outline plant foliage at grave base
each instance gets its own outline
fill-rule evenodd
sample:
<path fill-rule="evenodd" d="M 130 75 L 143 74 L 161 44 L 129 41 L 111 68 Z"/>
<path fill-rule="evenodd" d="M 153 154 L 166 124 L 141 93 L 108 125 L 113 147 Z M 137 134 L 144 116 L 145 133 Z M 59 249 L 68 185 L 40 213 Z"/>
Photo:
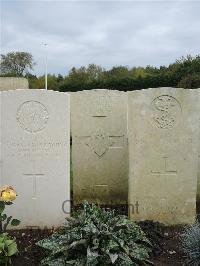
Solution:
<path fill-rule="evenodd" d="M 37 245 L 47 250 L 48 255 L 40 264 L 52 266 L 60 265 L 58 266 L 75 265 L 79 266 L 112 265 L 126 266 L 133 265 L 145 265 L 152 264 L 149 260 L 149 254 L 152 248 L 151 244 L 139 226 L 132 222 L 125 216 L 115 216 L 114 211 L 106 211 L 95 205 L 91 205 L 86 202 L 83 205 L 83 209 L 74 216 L 74 218 L 68 218 L 65 226 L 58 232 L 49 237 L 38 242 Z"/>
<path fill-rule="evenodd" d="M 0 187 L 0 265 L 6 265 L 4 266 L 11 265 L 12 263 L 11 258 L 18 253 L 17 245 L 16 243 L 16 239 L 12 238 L 6 231 L 8 225 L 15 226 L 19 225 L 20 221 L 17 219 L 13 219 L 12 216 L 7 216 L 7 215 L 4 211 L 6 206 L 11 205 L 12 205 L 17 196 L 16 192 L 12 186 L 7 185 L 5 186 Z"/>
<path fill-rule="evenodd" d="M 199 222 L 197 222 L 193 225 L 187 226 L 184 232 L 181 236 L 182 247 L 186 255 L 186 265 L 195 266 L 199 266 L 200 264 L 200 226 Z"/>
<path fill-rule="evenodd" d="M 7 234 L 9 233 L 4 233 L 0 234 L 0 265 L 10 265 L 11 263 L 11 257 L 14 255 L 16 255 L 18 251 L 17 246 L 15 239 L 14 239 Z"/>

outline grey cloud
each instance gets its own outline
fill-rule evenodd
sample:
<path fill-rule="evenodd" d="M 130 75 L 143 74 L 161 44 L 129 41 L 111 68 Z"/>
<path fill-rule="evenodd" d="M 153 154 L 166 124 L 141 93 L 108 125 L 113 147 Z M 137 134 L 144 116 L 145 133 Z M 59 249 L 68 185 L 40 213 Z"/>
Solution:
<path fill-rule="evenodd" d="M 171 1 L 167 2 L 157 1 L 115 1 L 97 1 L 95 2 L 86 1 L 2 1 L 2 20 L 1 32 L 2 36 L 1 51 L 3 54 L 12 50 L 30 51 L 37 62 L 35 69 L 36 74 L 42 74 L 44 70 L 44 48 L 42 44 L 48 42 L 47 51 L 49 72 L 65 74 L 73 66 L 79 66 L 91 63 L 99 64 L 106 68 L 112 67 L 113 65 L 144 66 L 148 64 L 159 66 L 165 64 L 169 64 L 182 55 L 192 54 L 194 55 L 199 53 L 200 34 L 200 22 L 199 13 L 200 3 L 195 1 L 191 2 Z"/>

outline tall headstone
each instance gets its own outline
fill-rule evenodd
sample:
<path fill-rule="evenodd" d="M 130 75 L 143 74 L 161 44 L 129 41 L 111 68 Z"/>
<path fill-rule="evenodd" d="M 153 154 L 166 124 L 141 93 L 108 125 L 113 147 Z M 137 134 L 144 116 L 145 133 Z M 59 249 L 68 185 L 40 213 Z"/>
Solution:
<path fill-rule="evenodd" d="M 64 221 L 65 214 L 62 209 L 62 203 L 70 199 L 70 179 L 69 175 L 70 167 L 70 110 L 69 95 L 62 93 L 52 91 L 38 90 L 22 90 L 18 91 L 0 92 L 1 110 L 1 173 L 0 179 L 1 185 L 11 185 L 17 190 L 18 196 L 13 205 L 8 208 L 7 212 L 16 218 L 21 220 L 21 228 L 29 226 L 49 227 L 61 225 Z M 69 202 L 65 203 L 65 212 L 69 212 L 70 208 Z"/>
<path fill-rule="evenodd" d="M 197 91 L 173 88 L 155 88 L 146 90 L 129 92 L 129 121 L 128 125 L 129 131 L 129 191 L 130 217 L 135 220 L 154 220 L 168 224 L 194 223 L 196 212 L 197 168 L 198 164 L 198 136 L 199 132 L 198 117 L 199 116 L 198 95 Z"/>
<path fill-rule="evenodd" d="M 125 203 L 127 200 L 127 185 L 128 181 L 127 174 L 128 170 L 127 136 L 127 96 L 125 92 L 102 90 L 93 90 L 91 91 L 84 91 L 71 93 L 71 110 L 72 132 L 72 153 L 73 175 L 73 195 L 75 203 L 80 203 L 84 200 L 105 204 L 120 203 Z"/>
<path fill-rule="evenodd" d="M 0 91 L 14 90 L 19 89 L 29 89 L 29 87 L 28 80 L 26 78 L 12 77 L 0 77 Z"/>
<path fill-rule="evenodd" d="M 199 157 L 198 169 L 198 173 L 197 188 L 197 201 L 200 202 L 200 147 L 199 149 L 199 155 L 198 159 Z M 200 145 L 200 138 L 199 140 L 199 147 Z"/>
<path fill-rule="evenodd" d="M 199 134 L 199 155 L 198 170 L 198 178 L 197 193 L 197 200 L 199 203 L 200 206 L 200 132 Z M 199 107 L 200 105 L 200 88 L 198 89 L 197 90 L 199 94 Z M 199 113 L 199 128 L 200 126 L 200 111 Z"/>

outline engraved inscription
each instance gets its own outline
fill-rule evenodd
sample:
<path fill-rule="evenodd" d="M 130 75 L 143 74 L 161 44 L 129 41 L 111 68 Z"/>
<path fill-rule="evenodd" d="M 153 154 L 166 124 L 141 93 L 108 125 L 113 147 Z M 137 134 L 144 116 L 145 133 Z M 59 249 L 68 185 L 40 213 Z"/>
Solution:
<path fill-rule="evenodd" d="M 28 132 L 35 133 L 40 131 L 44 129 L 47 123 L 49 116 L 47 109 L 42 103 L 35 101 L 26 101 L 18 108 L 16 118 L 21 128 Z"/>
<path fill-rule="evenodd" d="M 157 128 L 164 129 L 169 129 L 174 127 L 178 122 L 179 117 L 181 113 L 181 106 L 177 99 L 174 98 L 174 97 L 167 95 L 161 95 L 153 100 L 152 105 L 152 119 L 154 126 L 155 124 Z"/>
<path fill-rule="evenodd" d="M 174 214 L 172 213 L 176 214 L 178 210 L 178 206 L 170 204 L 169 198 L 150 197 L 145 197 L 143 201 L 142 202 L 142 207 L 139 201 L 140 210 L 141 212 L 143 211 L 147 213 L 149 214 L 147 215 L 157 215 L 170 214 L 168 213 Z"/>
<path fill-rule="evenodd" d="M 37 138 L 30 141 L 22 139 L 19 139 L 11 141 L 4 143 L 3 145 L 5 148 L 6 156 L 21 159 L 28 159 L 32 158 L 40 160 L 47 158 L 55 158 L 53 159 L 59 158 L 62 153 L 62 151 L 67 149 L 68 145 L 68 143 L 67 142 L 63 142 L 59 140 L 45 139 L 46 138 L 37 139 Z"/>

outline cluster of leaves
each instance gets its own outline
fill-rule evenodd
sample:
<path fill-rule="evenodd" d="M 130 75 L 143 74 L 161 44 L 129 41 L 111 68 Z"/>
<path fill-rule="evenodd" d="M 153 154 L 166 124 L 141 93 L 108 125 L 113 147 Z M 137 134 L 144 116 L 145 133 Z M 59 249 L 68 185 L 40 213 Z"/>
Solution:
<path fill-rule="evenodd" d="M 187 226 L 185 229 L 185 230 L 181 236 L 181 241 L 183 249 L 186 255 L 186 264 L 192 266 L 199 266 L 200 264 L 200 226 L 199 222 L 197 222 L 193 225 Z"/>
<path fill-rule="evenodd" d="M 11 216 L 9 216 L 5 213 L 4 212 L 6 205 L 11 205 L 14 203 L 12 202 L 8 202 L 0 201 L 0 265 L 10 265 L 11 263 L 11 257 L 16 254 L 18 253 L 17 245 L 16 243 L 16 239 L 12 238 L 9 234 L 5 232 L 9 224 L 12 226 L 18 226 L 20 223 L 21 222 L 17 219 L 13 219 L 13 217 Z"/>
<path fill-rule="evenodd" d="M 41 261 L 42 265 L 56 266 L 77 265 L 77 266 L 114 265 L 126 266 L 133 265 L 145 265 L 152 264 L 149 260 L 149 253 L 151 252 L 152 246 L 150 242 L 146 237 L 144 233 L 139 226 L 125 216 L 115 216 L 114 211 L 106 211 L 95 205 L 91 205 L 85 202 L 81 211 L 77 212 L 74 218 L 68 218 L 65 226 L 58 232 L 46 239 L 41 240 L 36 244 L 48 251 L 48 256 Z"/>
<path fill-rule="evenodd" d="M 151 87 L 180 87 L 187 88 L 191 89 L 200 87 L 200 55 L 193 57 L 189 55 L 187 57 L 183 57 L 168 66 L 152 67 L 154 66 L 138 67 L 134 67 L 130 68 L 125 66 L 120 66 L 114 67 L 110 70 L 106 70 L 97 65 L 92 64 L 87 67 L 82 67 L 78 69 L 72 68 L 68 76 L 67 75 L 59 86 L 59 91 L 73 91 L 98 88 L 101 89 L 114 89 L 127 91 L 150 88 Z"/>
<path fill-rule="evenodd" d="M 8 202 L 0 201 L 0 232 L 5 232 L 9 224 L 12 226 L 17 226 L 21 223 L 20 222 L 19 220 L 14 218 L 11 216 L 7 216 L 6 212 L 5 214 L 4 212 L 6 205 L 11 205 L 14 203 L 12 202 Z"/>
<path fill-rule="evenodd" d="M 30 53 L 26 52 L 11 52 L 5 55 L 3 54 L 1 54 L 1 58 L 0 62 L 1 62 L 0 66 L 0 70 L 1 74 L 11 76 L 22 76 L 27 73 L 29 72 L 29 70 L 33 69 L 34 64 L 33 57 Z"/>
<path fill-rule="evenodd" d="M 9 233 L 4 233 L 0 234 L 0 265 L 7 265 L 11 264 L 11 257 L 16 254 L 17 254 L 18 251 L 17 246 L 15 239 L 11 238 L 8 234 Z"/>

